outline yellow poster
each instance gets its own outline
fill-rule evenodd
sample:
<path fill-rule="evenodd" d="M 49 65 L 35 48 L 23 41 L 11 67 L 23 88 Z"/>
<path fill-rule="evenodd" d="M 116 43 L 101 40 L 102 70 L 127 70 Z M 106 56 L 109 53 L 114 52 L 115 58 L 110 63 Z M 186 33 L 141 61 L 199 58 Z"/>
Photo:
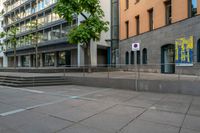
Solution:
<path fill-rule="evenodd" d="M 176 66 L 193 66 L 193 52 L 194 44 L 194 40 L 193 36 L 191 36 L 187 38 L 186 37 L 182 38 L 178 38 L 175 43 L 176 47 L 175 45 L 176 58 L 175 56 L 176 63 Z"/>

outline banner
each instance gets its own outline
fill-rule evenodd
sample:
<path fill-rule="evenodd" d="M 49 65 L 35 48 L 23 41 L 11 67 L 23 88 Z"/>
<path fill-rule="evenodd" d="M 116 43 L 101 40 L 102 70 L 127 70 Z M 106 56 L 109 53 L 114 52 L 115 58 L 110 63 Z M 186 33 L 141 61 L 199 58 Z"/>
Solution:
<path fill-rule="evenodd" d="M 175 53 L 176 57 L 175 58 L 176 62 L 176 66 L 193 66 L 193 52 L 194 44 L 194 40 L 193 36 L 191 36 L 187 38 L 180 38 L 176 40 L 175 45 L 175 49 L 176 55 Z"/>

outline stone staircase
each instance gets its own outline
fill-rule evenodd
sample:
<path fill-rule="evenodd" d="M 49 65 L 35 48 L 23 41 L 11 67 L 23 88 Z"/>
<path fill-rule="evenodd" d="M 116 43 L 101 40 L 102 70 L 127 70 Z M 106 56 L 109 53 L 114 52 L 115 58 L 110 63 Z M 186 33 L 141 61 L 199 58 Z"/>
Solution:
<path fill-rule="evenodd" d="M 4 86 L 19 87 L 26 87 L 39 86 L 43 86 L 60 85 L 69 85 L 70 83 L 68 82 L 66 77 L 60 76 L 47 76 L 31 77 L 25 77 L 9 76 L 0 76 L 0 85 Z"/>

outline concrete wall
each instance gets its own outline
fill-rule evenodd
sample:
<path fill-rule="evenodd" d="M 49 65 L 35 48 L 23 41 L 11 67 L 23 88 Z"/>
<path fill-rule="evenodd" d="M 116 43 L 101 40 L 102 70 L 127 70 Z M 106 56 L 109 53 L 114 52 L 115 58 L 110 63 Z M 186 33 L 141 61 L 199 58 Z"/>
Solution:
<path fill-rule="evenodd" d="M 169 81 L 161 80 L 141 80 L 139 81 L 138 82 L 138 91 L 158 92 L 161 93 L 176 93 L 181 94 L 198 95 L 199 97 L 200 93 L 200 90 L 199 85 L 200 87 L 200 82 L 198 81 L 191 81 L 179 80 L 181 81 L 175 80 L 176 81 L 168 80 Z M 101 78 L 97 78 L 91 77 L 93 78 L 85 77 L 67 77 L 67 81 L 72 84 L 77 85 L 82 85 L 94 87 L 101 87 L 121 89 L 136 90 L 136 88 L 135 83 L 136 83 L 135 79 L 115 79 Z"/>
<path fill-rule="evenodd" d="M 163 45 L 170 44 L 175 44 L 175 41 L 177 38 L 184 37 L 194 36 L 194 62 L 197 62 L 197 43 L 200 38 L 200 16 L 196 16 L 196 17 L 191 18 L 162 28 L 149 32 L 124 40 L 120 41 L 120 62 L 121 64 L 125 64 L 125 55 L 126 51 L 131 52 L 131 44 L 134 42 L 140 42 L 141 46 L 141 56 L 143 48 L 147 48 L 147 56 L 148 64 L 150 67 L 154 66 L 154 69 L 160 69 L 161 57 L 161 48 Z M 193 69 L 193 67 L 176 67 L 176 69 L 177 69 L 181 68 L 189 70 L 186 72 L 189 74 L 196 73 L 196 69 Z M 194 67 L 199 66 L 198 62 Z"/>

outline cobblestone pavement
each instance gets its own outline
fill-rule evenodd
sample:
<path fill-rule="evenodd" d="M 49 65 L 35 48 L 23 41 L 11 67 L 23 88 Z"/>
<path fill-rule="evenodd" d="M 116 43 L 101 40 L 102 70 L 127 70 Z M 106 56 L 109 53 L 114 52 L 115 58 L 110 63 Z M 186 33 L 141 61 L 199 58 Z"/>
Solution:
<path fill-rule="evenodd" d="M 98 88 L 69 85 L 67 86 L 55 86 L 45 87 L 23 88 L 17 88 L 0 86 L 0 133 L 200 133 L 200 97 L 194 96 L 169 94 L 165 94 L 141 92 L 137 92 L 129 90 L 121 90 L 106 88 Z"/>

